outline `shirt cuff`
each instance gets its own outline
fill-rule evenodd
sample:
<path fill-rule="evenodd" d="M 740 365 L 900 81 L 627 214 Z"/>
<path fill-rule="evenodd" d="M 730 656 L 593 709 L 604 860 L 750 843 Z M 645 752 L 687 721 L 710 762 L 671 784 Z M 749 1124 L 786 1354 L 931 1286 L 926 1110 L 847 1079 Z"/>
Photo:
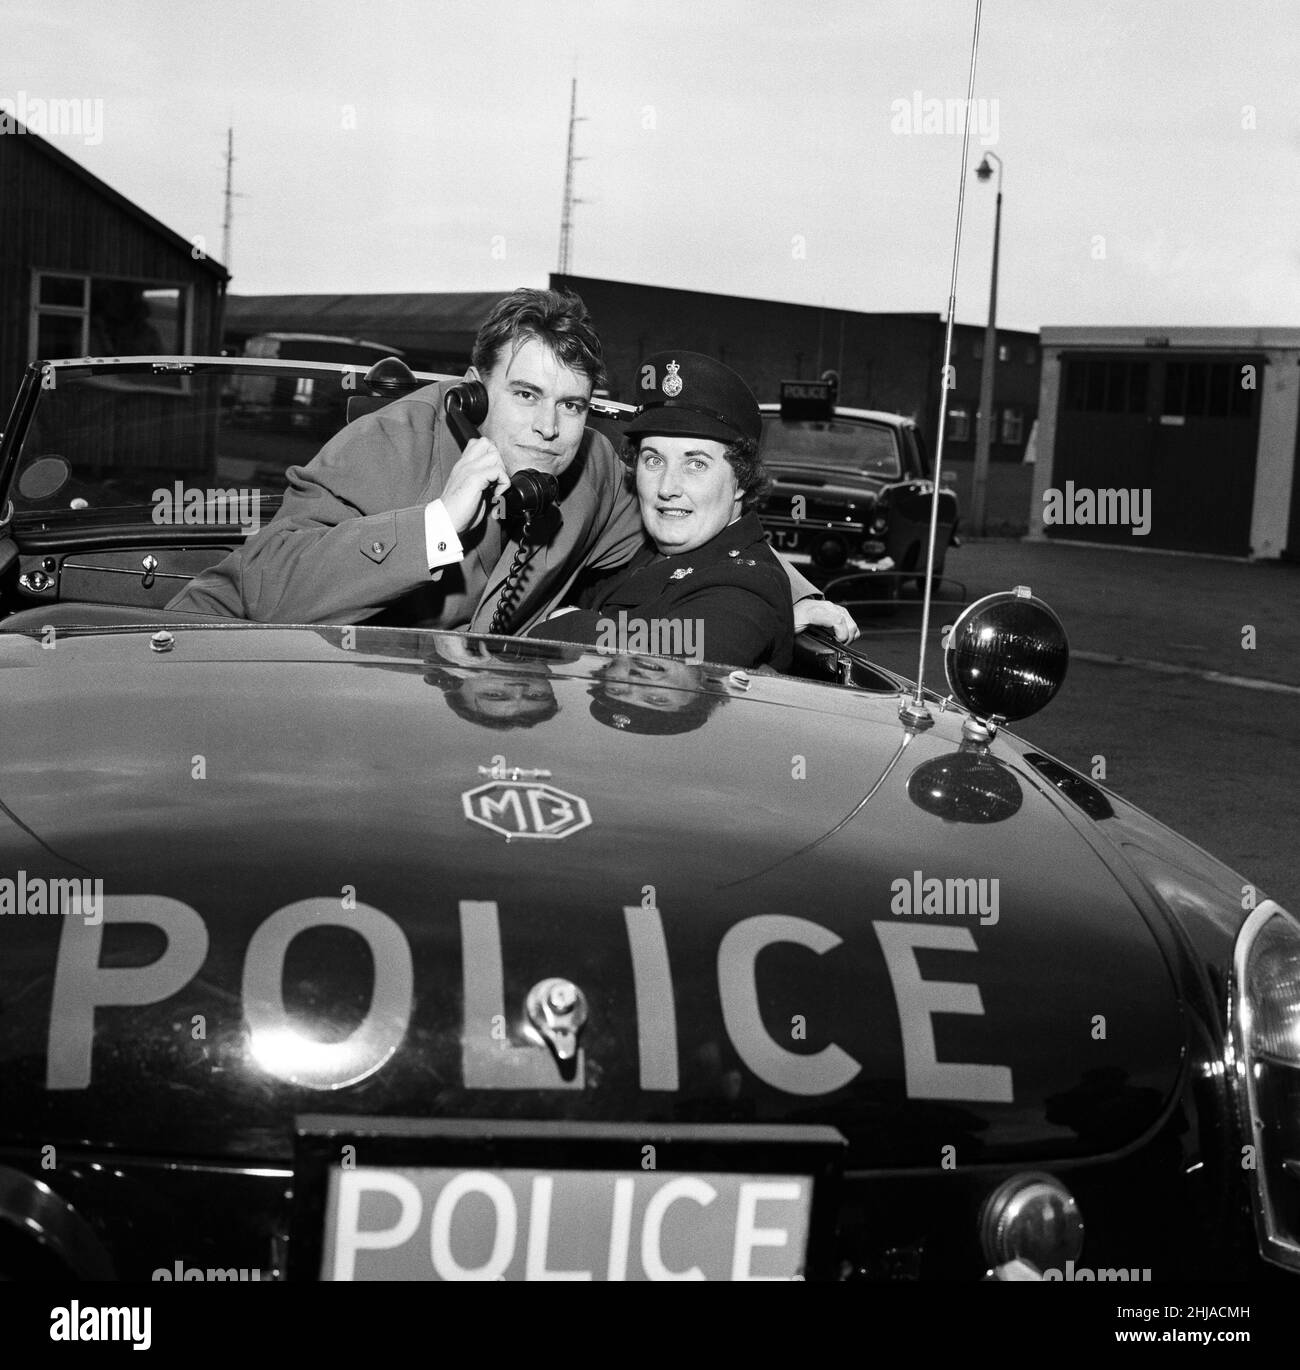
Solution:
<path fill-rule="evenodd" d="M 430 571 L 435 572 L 446 565 L 459 562 L 463 556 L 463 548 L 451 519 L 441 499 L 435 499 L 425 506 L 425 529 L 427 560 Z"/>

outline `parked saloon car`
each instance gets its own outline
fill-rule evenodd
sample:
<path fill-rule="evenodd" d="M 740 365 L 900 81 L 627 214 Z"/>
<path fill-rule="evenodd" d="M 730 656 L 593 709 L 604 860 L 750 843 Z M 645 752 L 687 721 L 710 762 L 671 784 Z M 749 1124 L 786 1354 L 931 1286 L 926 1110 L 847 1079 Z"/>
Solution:
<path fill-rule="evenodd" d="M 773 484 L 760 512 L 773 544 L 805 568 L 834 574 L 869 573 L 880 581 L 882 597 L 896 597 L 900 580 L 924 573 L 933 495 L 932 468 L 922 433 L 910 418 L 882 411 L 835 407 L 832 386 L 826 381 L 783 381 L 780 404 L 761 404 L 764 432 L 761 451 Z M 941 485 L 935 571 L 941 575 L 947 546 L 956 538 L 958 508 L 955 493 Z M 861 593 L 865 584 L 858 582 L 853 593 Z"/>
<path fill-rule="evenodd" d="M 856 651 L 805 641 L 798 677 L 402 628 L 187 621 L 160 606 L 240 535 L 238 487 L 312 454 L 292 427 L 227 428 L 222 396 L 237 373 L 284 366 L 366 404 L 359 366 L 171 358 L 153 363 L 33 364 L 0 442 L 2 508 L 0 923 L 0 1268 L 4 1274 L 190 1278 L 481 1276 L 932 1278 L 1239 1276 L 1300 1267 L 1300 928 L 1237 874 L 1118 797 L 996 725 L 1042 706 L 1065 674 L 1066 638 L 1049 608 L 1016 590 L 970 605 L 948 636 L 948 699 L 918 694 Z"/>

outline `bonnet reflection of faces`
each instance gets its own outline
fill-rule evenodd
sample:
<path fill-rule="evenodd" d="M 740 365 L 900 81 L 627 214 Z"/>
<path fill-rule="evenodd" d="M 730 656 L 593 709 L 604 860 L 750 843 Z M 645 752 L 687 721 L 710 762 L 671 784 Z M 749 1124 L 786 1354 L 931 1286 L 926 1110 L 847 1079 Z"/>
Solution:
<path fill-rule="evenodd" d="M 530 655 L 518 656 L 507 651 L 489 652 L 482 644 L 470 643 L 453 634 L 440 635 L 439 648 L 426 666 L 424 681 L 442 689 L 449 707 L 462 718 L 496 729 L 532 726 L 556 715 L 558 708 L 548 665 Z"/>
<path fill-rule="evenodd" d="M 665 657 L 645 656 L 620 656 L 608 664 L 601 672 L 604 696 L 613 701 L 623 701 L 667 712 L 679 712 L 692 706 L 696 701 L 702 673 L 696 664 Z"/>
<path fill-rule="evenodd" d="M 648 656 L 624 656 L 613 659 L 597 671 L 597 679 L 590 688 L 592 717 L 615 731 L 664 735 L 691 731 L 702 726 L 726 697 L 714 679 L 698 664 L 669 658 Z"/>

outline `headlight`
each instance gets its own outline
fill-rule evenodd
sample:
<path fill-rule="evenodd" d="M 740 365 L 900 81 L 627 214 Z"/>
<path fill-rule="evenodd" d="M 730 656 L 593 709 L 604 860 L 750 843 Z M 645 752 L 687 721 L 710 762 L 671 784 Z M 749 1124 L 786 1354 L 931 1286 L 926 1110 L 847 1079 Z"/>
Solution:
<path fill-rule="evenodd" d="M 1275 901 L 1267 900 L 1254 910 L 1242 926 L 1235 945 L 1230 1000 L 1234 1082 L 1238 1099 L 1250 1124 L 1253 1154 L 1243 1158 L 1250 1182 L 1258 1237 L 1265 1259 L 1300 1271 L 1300 927 Z"/>

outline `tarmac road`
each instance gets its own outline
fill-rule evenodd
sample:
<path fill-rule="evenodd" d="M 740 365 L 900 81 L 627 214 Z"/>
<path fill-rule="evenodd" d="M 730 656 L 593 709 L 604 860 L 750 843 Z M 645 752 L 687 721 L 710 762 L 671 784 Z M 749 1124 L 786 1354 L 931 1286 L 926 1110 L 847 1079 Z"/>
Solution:
<path fill-rule="evenodd" d="M 1047 542 L 982 541 L 949 550 L 941 603 L 932 606 L 925 683 L 947 693 L 938 643 L 941 626 L 954 620 L 964 604 L 988 593 L 1026 583 L 1061 616 L 1069 639 L 1072 659 L 1062 690 L 1043 712 L 1012 726 L 1012 730 L 1090 777 L 1103 757 L 1104 783 L 1218 857 L 1292 911 L 1300 914 L 1300 565 L 1240 561 Z M 914 680 L 921 618 L 919 598 L 891 614 L 862 611 L 847 598 L 863 629 L 862 644 L 872 658 Z"/>

